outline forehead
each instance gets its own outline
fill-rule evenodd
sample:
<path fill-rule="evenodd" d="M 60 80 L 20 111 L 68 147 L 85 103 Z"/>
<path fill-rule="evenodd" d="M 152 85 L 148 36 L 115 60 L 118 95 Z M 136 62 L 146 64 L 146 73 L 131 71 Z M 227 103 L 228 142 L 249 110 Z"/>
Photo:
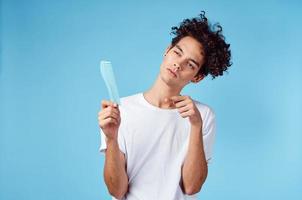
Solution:
<path fill-rule="evenodd" d="M 176 44 L 184 51 L 185 55 L 186 54 L 193 59 L 199 62 L 201 62 L 204 56 L 204 53 L 202 44 L 192 37 L 188 36 L 187 36 L 183 38 Z"/>

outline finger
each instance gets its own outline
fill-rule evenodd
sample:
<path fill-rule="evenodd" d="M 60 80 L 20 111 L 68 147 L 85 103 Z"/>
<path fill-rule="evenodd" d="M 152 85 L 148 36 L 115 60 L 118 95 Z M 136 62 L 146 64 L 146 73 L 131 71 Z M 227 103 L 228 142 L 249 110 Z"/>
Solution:
<path fill-rule="evenodd" d="M 174 106 L 175 104 L 175 102 L 170 98 L 172 97 L 166 97 L 165 99 L 164 97 L 164 102 L 169 103 L 170 106 Z"/>
<path fill-rule="evenodd" d="M 121 121 L 121 119 L 119 111 L 115 110 L 117 109 L 113 109 L 111 110 L 103 110 L 99 113 L 98 118 L 99 122 L 100 122 L 107 118 L 112 116 L 113 117 L 119 122 Z M 111 107 L 110 105 L 109 108 Z"/>
<path fill-rule="evenodd" d="M 180 96 L 173 96 L 168 98 L 169 100 L 174 102 L 175 103 L 185 100 L 187 97 L 188 96 L 184 96 L 178 95 Z"/>
<path fill-rule="evenodd" d="M 108 112 L 104 113 L 102 116 L 98 117 L 102 120 L 106 119 L 111 117 L 117 120 L 119 120 L 120 116 L 116 113 L 112 112 Z"/>
<path fill-rule="evenodd" d="M 106 119 L 101 123 L 101 127 L 103 127 L 107 125 L 112 123 L 117 125 L 118 123 L 116 119 L 112 118 L 108 118 Z"/>
<path fill-rule="evenodd" d="M 101 108 L 103 109 L 109 106 L 110 105 L 110 101 L 106 100 L 102 100 L 101 103 Z"/>
<path fill-rule="evenodd" d="M 120 118 L 118 114 L 111 112 L 110 114 L 109 112 L 106 118 L 108 117 L 112 117 L 116 119 L 117 120 Z"/>
<path fill-rule="evenodd" d="M 98 112 L 98 118 L 103 119 L 105 118 L 103 117 L 108 115 L 108 113 L 110 114 L 111 112 L 116 114 L 119 115 L 120 115 L 120 113 L 118 109 L 114 109 L 110 106 L 108 106 L 108 107 Z"/>
<path fill-rule="evenodd" d="M 110 106 L 106 107 L 104 110 L 103 108 L 103 112 L 114 112 L 118 114 L 120 114 L 120 111 L 118 107 L 115 107 Z"/>
<path fill-rule="evenodd" d="M 169 103 L 169 106 L 173 106 L 174 108 L 174 102 L 168 98 L 166 98 L 165 97 L 164 102 Z"/>
<path fill-rule="evenodd" d="M 191 114 L 191 110 L 187 110 L 189 111 L 183 112 L 180 114 L 183 118 L 189 117 Z"/>
<path fill-rule="evenodd" d="M 100 121 L 99 122 L 100 126 L 103 127 L 107 126 L 108 124 L 113 123 L 117 125 L 119 124 L 119 120 L 116 119 L 112 117 L 109 117 Z"/>
<path fill-rule="evenodd" d="M 186 105 L 187 106 L 184 106 L 180 108 L 178 108 L 178 111 L 180 114 L 188 111 L 191 109 L 190 106 Z"/>
<path fill-rule="evenodd" d="M 102 100 L 101 105 L 102 109 L 103 109 L 109 106 L 117 107 L 118 105 L 115 103 L 111 101 L 106 100 Z"/>
<path fill-rule="evenodd" d="M 99 124 L 99 126 L 102 128 L 106 127 L 108 124 L 113 123 L 115 124 L 116 122 L 117 121 L 113 118 L 108 118 L 104 120 L 102 120 Z"/>
<path fill-rule="evenodd" d="M 176 108 L 179 108 L 189 105 L 191 101 L 190 99 L 186 99 L 182 101 L 180 101 L 175 104 Z"/>

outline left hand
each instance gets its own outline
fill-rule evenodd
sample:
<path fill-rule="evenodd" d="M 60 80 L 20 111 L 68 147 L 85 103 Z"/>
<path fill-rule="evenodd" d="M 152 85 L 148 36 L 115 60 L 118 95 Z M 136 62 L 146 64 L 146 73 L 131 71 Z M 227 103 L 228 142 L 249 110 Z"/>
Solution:
<path fill-rule="evenodd" d="M 189 117 L 190 122 L 192 126 L 202 127 L 202 119 L 199 111 L 192 99 L 191 100 L 190 96 L 171 96 L 173 97 L 166 98 L 165 101 L 169 101 L 173 103 L 178 110 L 180 114 L 183 118 Z"/>

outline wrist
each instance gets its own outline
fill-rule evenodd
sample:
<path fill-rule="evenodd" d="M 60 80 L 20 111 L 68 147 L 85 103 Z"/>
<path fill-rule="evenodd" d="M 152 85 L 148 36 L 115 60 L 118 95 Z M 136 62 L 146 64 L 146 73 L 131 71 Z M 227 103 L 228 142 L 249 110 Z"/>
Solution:
<path fill-rule="evenodd" d="M 118 143 L 117 140 L 117 138 L 109 138 L 107 136 L 105 140 L 108 147 L 108 145 L 117 144 Z"/>
<path fill-rule="evenodd" d="M 202 129 L 202 123 L 191 123 L 191 129 L 198 131 L 201 131 Z"/>

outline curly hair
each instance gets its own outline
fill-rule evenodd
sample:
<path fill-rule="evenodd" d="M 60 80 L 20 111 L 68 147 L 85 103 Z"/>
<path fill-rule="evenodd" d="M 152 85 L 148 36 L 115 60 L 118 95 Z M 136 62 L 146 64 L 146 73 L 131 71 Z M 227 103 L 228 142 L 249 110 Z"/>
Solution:
<path fill-rule="evenodd" d="M 197 40 L 202 44 L 205 55 L 205 62 L 200 68 L 197 74 L 201 74 L 205 76 L 209 74 L 211 75 L 213 79 L 219 76 L 222 76 L 224 71 L 225 71 L 233 64 L 230 62 L 231 58 L 230 44 L 225 43 L 225 38 L 222 34 L 222 27 L 217 23 L 212 26 L 208 21 L 208 20 L 205 16 L 205 12 L 201 10 L 200 18 L 185 19 L 181 22 L 179 27 L 173 26 L 170 34 L 174 34 L 175 36 L 172 40 L 171 44 L 171 48 L 175 46 L 183 37 L 190 36 Z"/>

